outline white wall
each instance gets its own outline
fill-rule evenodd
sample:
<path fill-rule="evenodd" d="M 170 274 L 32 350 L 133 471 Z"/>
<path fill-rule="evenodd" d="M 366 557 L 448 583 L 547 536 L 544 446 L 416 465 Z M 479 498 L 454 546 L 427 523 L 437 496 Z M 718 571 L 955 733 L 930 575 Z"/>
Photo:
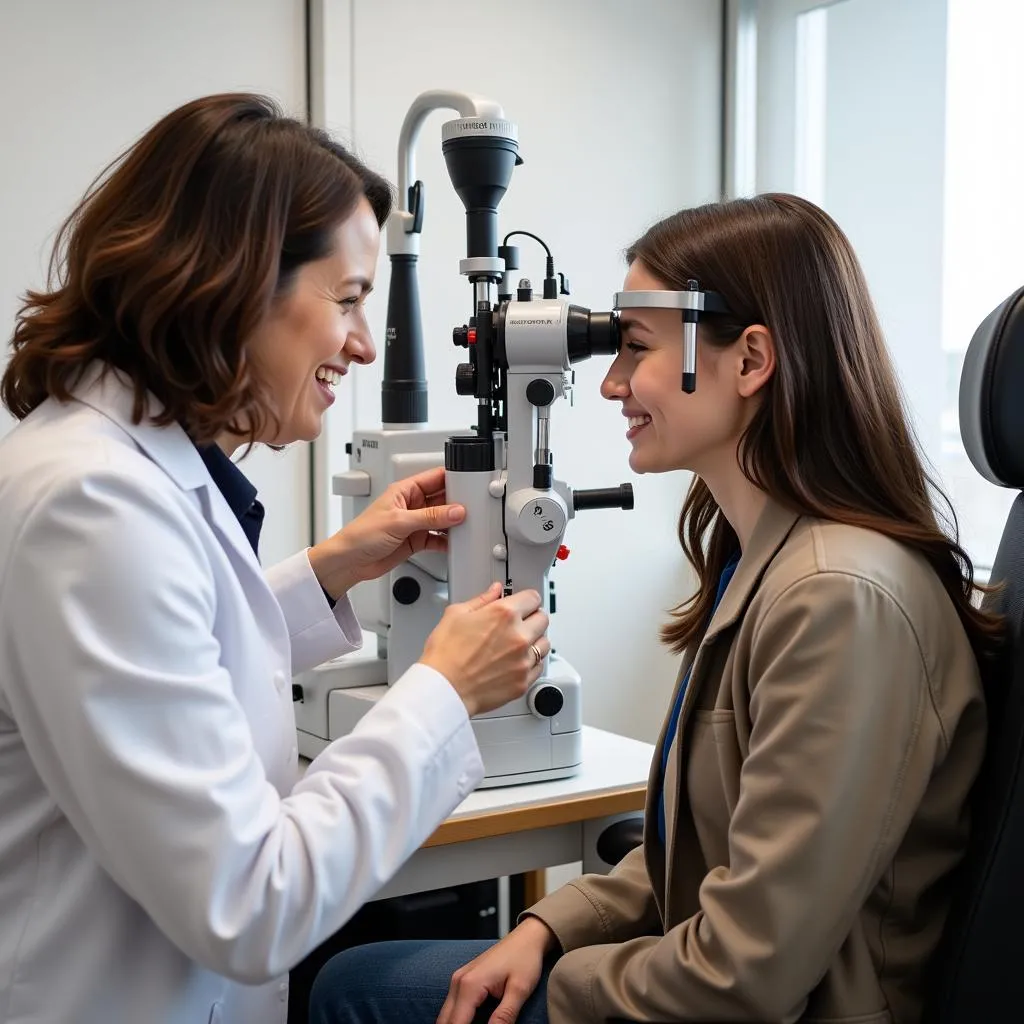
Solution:
<path fill-rule="evenodd" d="M 526 0 L 509 9 L 461 0 L 324 0 L 324 122 L 394 182 L 399 127 L 411 101 L 423 90 L 442 88 L 480 93 L 498 101 L 518 126 L 524 166 L 518 168 L 498 213 L 502 232 L 522 227 L 543 236 L 572 285 L 572 301 L 593 308 L 607 308 L 625 273 L 621 250 L 655 220 L 681 207 L 717 198 L 719 182 L 721 14 L 719 0 L 564 0 L 557 4 Z M 636 510 L 581 513 L 566 533 L 572 556 L 554 572 L 560 606 L 552 628 L 553 641 L 584 677 L 586 723 L 653 740 L 663 716 L 677 665 L 655 639 L 665 611 L 693 590 L 674 531 L 687 480 L 684 476 L 632 478 L 619 410 L 600 399 L 597 388 L 608 362 L 601 358 L 578 368 L 575 409 L 559 408 L 552 427 L 556 474 L 579 488 L 634 482 Z M 448 180 L 440 150 L 440 125 L 454 113 L 431 115 L 420 137 L 417 172 L 426 185 L 426 217 L 421 249 L 420 282 L 432 426 L 464 429 L 474 416 L 471 400 L 457 398 L 452 381 L 459 354 L 451 344 L 451 329 L 471 312 L 469 285 L 458 275 L 458 260 L 465 255 L 465 213 Z M 342 449 L 354 426 L 380 425 L 380 362 L 351 375 L 332 414 L 327 439 L 318 452 L 325 474 L 316 491 L 326 529 L 340 525 L 340 502 L 329 497 L 328 475 L 348 466 Z M 369 316 L 377 339 L 383 336 L 388 277 L 387 256 L 382 256 Z M 528 240 L 521 240 L 525 273 L 539 283 L 544 259 Z"/>
<path fill-rule="evenodd" d="M 212 92 L 240 89 L 268 92 L 291 113 L 305 117 L 305 37 L 303 0 L 177 0 L 157 3 L 134 0 L 3 0 L 0 16 L 0 134 L 0 223 L 3 233 L 0 260 L 0 334 L 3 340 L 2 366 L 20 293 L 42 284 L 54 232 L 96 174 L 165 112 L 189 99 Z M 269 511 L 261 551 L 267 564 L 305 544 L 309 531 L 309 459 L 307 446 L 298 446 L 282 456 L 267 451 L 255 453 L 245 464 Z M 11 428 L 11 418 L 0 409 L 0 434 Z"/>

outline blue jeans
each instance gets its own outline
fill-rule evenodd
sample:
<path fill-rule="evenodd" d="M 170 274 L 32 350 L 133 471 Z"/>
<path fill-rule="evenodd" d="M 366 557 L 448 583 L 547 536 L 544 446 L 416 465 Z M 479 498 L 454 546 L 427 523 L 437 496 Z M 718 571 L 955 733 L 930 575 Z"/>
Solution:
<path fill-rule="evenodd" d="M 309 1024 L 434 1024 L 448 993 L 452 973 L 494 944 L 492 940 L 417 940 L 373 943 L 343 951 L 331 959 L 318 974 L 311 993 Z M 517 1024 L 548 1024 L 546 993 L 548 970 L 547 966 L 537 988 L 524 1005 Z M 479 1010 L 475 1020 L 485 1024 L 498 1004 L 498 1000 L 488 999 Z"/>

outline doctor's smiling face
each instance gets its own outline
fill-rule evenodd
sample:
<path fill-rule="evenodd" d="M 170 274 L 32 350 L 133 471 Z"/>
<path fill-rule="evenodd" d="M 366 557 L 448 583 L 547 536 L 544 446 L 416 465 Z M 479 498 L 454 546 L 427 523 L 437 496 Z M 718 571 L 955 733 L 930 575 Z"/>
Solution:
<path fill-rule="evenodd" d="M 280 445 L 315 439 L 321 431 L 323 413 L 335 402 L 335 388 L 353 363 L 369 364 L 376 355 L 363 305 L 373 285 L 380 243 L 380 228 L 370 203 L 363 197 L 354 210 L 331 234 L 332 247 L 325 257 L 301 264 L 275 296 L 268 314 L 249 340 L 248 351 L 265 390 L 277 426 L 270 420 L 260 441 Z"/>

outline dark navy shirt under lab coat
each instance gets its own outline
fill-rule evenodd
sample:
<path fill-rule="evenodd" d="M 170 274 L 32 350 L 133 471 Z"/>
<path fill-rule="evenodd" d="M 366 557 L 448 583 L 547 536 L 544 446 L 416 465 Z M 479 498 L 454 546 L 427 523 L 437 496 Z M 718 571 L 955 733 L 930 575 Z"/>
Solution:
<path fill-rule="evenodd" d="M 255 554 L 259 558 L 258 546 L 265 513 L 264 507 L 257 499 L 257 489 L 219 446 L 215 444 L 196 448 L 214 483 L 220 491 L 229 507 L 238 520 Z"/>
<path fill-rule="evenodd" d="M 667 769 L 669 751 L 676 733 L 683 700 L 689 681 L 689 671 L 680 687 L 673 706 L 669 725 L 661 752 L 662 780 L 658 804 L 658 832 L 663 845 L 666 838 L 664 800 L 664 780 Z M 737 551 L 729 560 L 722 571 L 711 616 L 719 605 L 736 568 L 740 556 Z"/>
<path fill-rule="evenodd" d="M 220 491 L 229 507 L 238 520 L 258 560 L 259 556 L 258 546 L 265 513 L 264 507 L 257 499 L 257 490 L 244 474 L 217 444 L 196 448 L 214 483 Z M 335 608 L 336 602 L 324 589 L 324 596 L 331 608 Z"/>

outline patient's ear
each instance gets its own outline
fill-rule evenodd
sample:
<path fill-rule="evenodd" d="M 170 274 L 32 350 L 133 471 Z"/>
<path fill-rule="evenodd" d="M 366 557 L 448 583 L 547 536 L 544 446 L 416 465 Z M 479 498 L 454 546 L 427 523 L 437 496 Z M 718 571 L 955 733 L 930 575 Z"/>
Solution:
<path fill-rule="evenodd" d="M 757 393 L 770 379 L 774 373 L 776 364 L 774 340 L 770 331 L 763 325 L 753 325 L 745 329 L 737 341 L 736 356 L 737 390 L 742 397 L 750 397 Z"/>

